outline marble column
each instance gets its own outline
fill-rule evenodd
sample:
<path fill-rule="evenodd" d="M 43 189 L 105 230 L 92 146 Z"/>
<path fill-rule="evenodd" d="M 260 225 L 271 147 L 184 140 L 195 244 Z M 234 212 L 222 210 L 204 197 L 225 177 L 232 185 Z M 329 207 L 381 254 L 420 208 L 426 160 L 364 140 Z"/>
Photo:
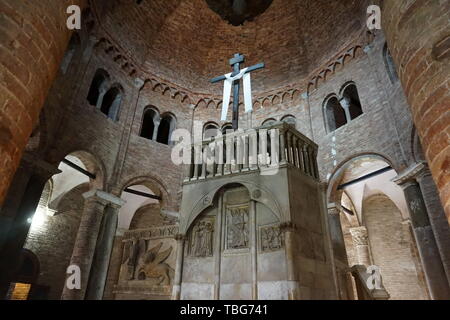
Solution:
<path fill-rule="evenodd" d="M 118 216 L 120 209 L 125 202 L 121 199 L 110 194 L 108 201 L 110 202 L 105 209 L 99 235 L 97 240 L 97 244 L 89 276 L 89 279 L 86 294 L 86 299 L 91 300 L 102 300 L 106 282 L 114 240 L 118 223 Z"/>
<path fill-rule="evenodd" d="M 359 265 L 363 265 L 367 267 L 371 265 L 370 252 L 369 250 L 368 235 L 366 227 L 363 226 L 361 227 L 352 228 L 349 230 L 356 250 L 357 259 Z"/>
<path fill-rule="evenodd" d="M 428 286 L 431 298 L 435 300 L 450 299 L 450 288 L 446 276 L 434 235 L 430 222 L 420 187 L 416 180 L 417 174 L 421 170 L 416 166 L 411 166 L 392 180 L 403 188 L 406 200 L 410 214 L 411 222 L 425 276 L 426 281 Z"/>
<path fill-rule="evenodd" d="M 6 296 L 11 282 L 15 280 L 20 263 L 21 254 L 31 225 L 30 220 L 32 219 L 38 205 L 46 183 L 52 176 L 61 172 L 54 166 L 38 158 L 25 154 L 17 171 L 0 213 L 0 217 L 2 236 L 0 256 L 0 299 Z"/>
<path fill-rule="evenodd" d="M 179 234 L 174 238 L 177 242 L 177 257 L 175 271 L 173 287 L 172 292 L 172 300 L 180 300 L 181 296 L 181 289 L 182 275 L 183 263 L 184 253 L 184 249 L 186 238 L 187 237 L 183 234 Z"/>
<path fill-rule="evenodd" d="M 343 109 L 344 109 L 347 121 L 348 124 L 351 120 L 352 120 L 350 110 L 350 102 L 348 98 L 344 97 L 339 102 Z"/>
<path fill-rule="evenodd" d="M 101 224 L 104 214 L 105 208 L 107 205 L 116 201 L 117 198 L 103 191 L 94 189 L 83 194 L 85 200 L 84 207 L 70 263 L 70 265 L 75 265 L 79 267 L 81 272 L 81 289 L 69 289 L 65 283 L 61 299 L 65 300 L 81 300 L 85 299 L 86 291 L 91 268 Z"/>
<path fill-rule="evenodd" d="M 442 206 L 437 188 L 430 171 L 426 164 L 422 162 L 423 169 L 418 173 L 417 178 L 423 197 L 425 203 L 432 228 L 446 274 L 450 286 L 450 227 L 447 221 L 444 210 Z"/>

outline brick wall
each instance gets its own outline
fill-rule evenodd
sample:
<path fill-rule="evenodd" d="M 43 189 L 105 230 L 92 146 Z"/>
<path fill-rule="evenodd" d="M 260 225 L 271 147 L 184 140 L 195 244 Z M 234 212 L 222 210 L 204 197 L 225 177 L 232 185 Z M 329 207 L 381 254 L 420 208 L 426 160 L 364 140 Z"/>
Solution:
<path fill-rule="evenodd" d="M 416 268 L 412 254 L 412 240 L 409 232 L 408 225 L 402 225 L 401 216 L 400 212 L 393 202 L 386 195 L 375 195 L 365 200 L 363 204 L 363 213 L 369 237 L 369 242 L 374 264 L 380 267 L 384 286 L 390 295 L 392 300 L 404 299 L 409 300 L 421 299 L 426 299 L 426 293 L 419 279 L 419 273 Z"/>
<path fill-rule="evenodd" d="M 450 92 L 449 88 L 450 78 L 449 48 L 450 44 L 450 22 L 448 18 L 450 11 L 450 5 L 448 1 L 419 0 L 415 1 L 400 0 L 386 0 L 383 6 L 383 25 L 393 57 L 396 63 L 400 78 L 412 112 L 413 118 L 423 145 L 424 150 L 446 211 L 447 218 L 450 222 L 450 146 L 449 131 L 450 125 Z"/>
<path fill-rule="evenodd" d="M 0 180 L 0 203 L 2 203 L 6 192 L 20 159 L 23 150 L 33 129 L 37 122 L 39 114 L 49 89 L 53 81 L 69 40 L 70 32 L 65 26 L 67 17 L 66 8 L 71 4 L 84 4 L 85 0 L 69 1 L 25 1 L 5 0 L 0 3 L 0 30 L 2 45 L 0 49 L 0 72 L 1 76 L 0 83 L 0 176 L 5 177 Z"/>

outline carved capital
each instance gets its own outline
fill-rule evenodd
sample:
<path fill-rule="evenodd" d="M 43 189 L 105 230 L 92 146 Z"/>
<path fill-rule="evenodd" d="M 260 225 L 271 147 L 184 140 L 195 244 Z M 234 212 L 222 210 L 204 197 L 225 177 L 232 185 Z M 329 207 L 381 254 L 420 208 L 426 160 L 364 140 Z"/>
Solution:
<path fill-rule="evenodd" d="M 420 179 L 427 174 L 427 164 L 424 162 L 419 162 L 413 164 L 399 174 L 394 178 L 390 181 L 392 181 L 398 185 L 405 189 L 412 185 L 413 184 L 415 184 L 417 179 Z"/>

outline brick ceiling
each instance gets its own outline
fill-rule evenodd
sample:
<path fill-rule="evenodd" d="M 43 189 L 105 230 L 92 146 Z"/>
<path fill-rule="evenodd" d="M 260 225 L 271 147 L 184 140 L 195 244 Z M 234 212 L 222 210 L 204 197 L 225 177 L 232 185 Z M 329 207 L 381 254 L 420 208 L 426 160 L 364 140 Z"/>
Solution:
<path fill-rule="evenodd" d="M 227 61 L 238 51 L 247 57 L 246 65 L 262 62 L 266 63 L 266 69 L 255 74 L 253 78 L 253 88 L 255 92 L 265 92 L 301 81 L 313 70 L 319 67 L 360 34 L 364 26 L 365 8 L 363 4 L 366 0 L 274 0 L 266 10 L 251 21 L 246 21 L 242 26 L 233 26 L 210 8 L 206 0 L 144 0 L 138 5 L 135 0 L 96 0 L 94 6 L 103 29 L 142 69 L 193 92 L 219 94 L 221 89 L 219 85 L 210 85 L 208 79 L 231 71 Z"/>

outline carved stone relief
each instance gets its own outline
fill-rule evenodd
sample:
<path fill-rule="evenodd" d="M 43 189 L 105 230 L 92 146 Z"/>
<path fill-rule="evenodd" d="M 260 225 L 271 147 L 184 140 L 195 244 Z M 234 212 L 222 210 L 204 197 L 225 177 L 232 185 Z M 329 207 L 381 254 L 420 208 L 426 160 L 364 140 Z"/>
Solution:
<path fill-rule="evenodd" d="M 240 249 L 249 248 L 249 208 L 248 203 L 244 205 L 232 206 L 228 206 L 226 209 L 226 249 Z"/>
<path fill-rule="evenodd" d="M 213 250 L 214 228 L 214 219 L 202 219 L 194 225 L 190 234 L 189 241 L 189 255 L 193 257 L 209 257 L 213 256 Z"/>
<path fill-rule="evenodd" d="M 174 237 L 178 230 L 178 226 L 167 226 L 155 227 L 150 229 L 129 231 L 124 234 L 124 246 L 121 264 L 120 281 L 141 281 L 145 280 L 148 285 L 155 286 L 167 286 L 171 285 L 174 275 L 173 263 L 174 257 L 172 253 L 174 250 Z"/>
<path fill-rule="evenodd" d="M 270 226 L 265 226 L 260 228 L 260 236 L 261 252 L 270 252 L 279 250 L 284 247 L 284 238 L 283 233 L 278 225 L 274 225 Z"/>

